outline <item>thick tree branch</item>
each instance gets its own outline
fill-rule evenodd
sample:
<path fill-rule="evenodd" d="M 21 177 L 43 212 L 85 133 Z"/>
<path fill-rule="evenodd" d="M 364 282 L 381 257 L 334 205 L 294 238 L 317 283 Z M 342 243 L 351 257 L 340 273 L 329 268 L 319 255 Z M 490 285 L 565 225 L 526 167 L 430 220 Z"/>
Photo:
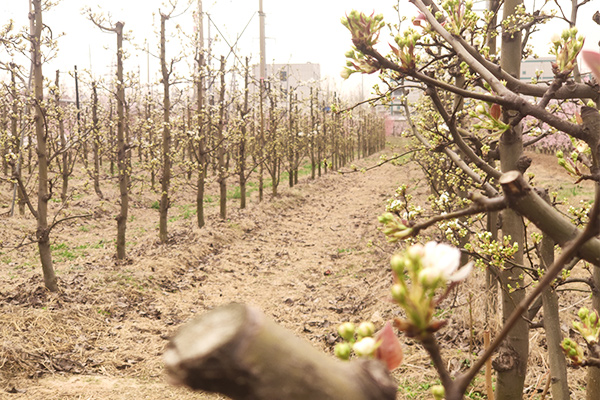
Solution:
<path fill-rule="evenodd" d="M 164 355 L 167 372 L 174 383 L 186 385 L 193 389 L 223 393 L 233 399 L 269 400 L 274 399 L 303 400 L 307 399 L 318 400 L 395 400 L 397 387 L 383 363 L 377 360 L 343 362 L 324 354 L 296 336 L 268 319 L 259 310 L 239 304 L 231 304 L 213 310 L 199 317 L 181 328 L 170 342 Z"/>

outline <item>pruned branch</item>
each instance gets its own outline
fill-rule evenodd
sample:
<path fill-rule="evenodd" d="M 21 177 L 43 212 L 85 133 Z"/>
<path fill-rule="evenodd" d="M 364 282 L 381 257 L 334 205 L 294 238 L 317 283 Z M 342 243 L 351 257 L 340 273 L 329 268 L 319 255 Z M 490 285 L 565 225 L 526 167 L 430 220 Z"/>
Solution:
<path fill-rule="evenodd" d="M 310 400 L 390 400 L 395 399 L 397 388 L 383 363 L 377 360 L 363 360 L 355 362 L 342 362 L 322 353 L 303 340 L 268 319 L 257 309 L 238 304 L 231 304 L 213 310 L 197 318 L 181 328 L 169 343 L 164 355 L 166 369 L 172 382 L 198 390 L 222 393 L 234 399 L 269 400 L 273 399 Z"/>

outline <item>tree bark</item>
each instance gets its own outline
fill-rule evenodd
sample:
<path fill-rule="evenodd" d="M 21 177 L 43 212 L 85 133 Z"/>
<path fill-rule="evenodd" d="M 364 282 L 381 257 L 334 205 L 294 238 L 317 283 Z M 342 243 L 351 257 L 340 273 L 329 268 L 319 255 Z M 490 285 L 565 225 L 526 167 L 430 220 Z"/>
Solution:
<path fill-rule="evenodd" d="M 128 212 L 129 192 L 129 174 L 125 137 L 125 122 L 124 111 L 125 95 L 123 71 L 123 22 L 117 22 L 114 29 L 117 36 L 117 160 L 120 200 L 120 210 L 119 214 L 116 218 L 117 224 L 117 259 L 122 260 L 126 258 L 126 229 Z"/>
<path fill-rule="evenodd" d="M 240 209 L 246 209 L 246 183 L 249 175 L 246 175 L 246 169 L 247 147 L 248 143 L 246 117 L 249 112 L 249 60 L 246 56 L 246 61 L 244 77 L 244 101 L 240 114 L 241 123 L 240 132 L 240 140 L 238 154 L 238 168 L 240 192 Z"/>
<path fill-rule="evenodd" d="M 204 55 L 203 14 L 202 5 L 202 1 L 198 0 L 198 14 L 197 63 L 197 80 L 196 84 L 197 88 L 197 130 L 198 134 L 196 159 L 197 165 L 197 187 L 196 198 L 197 224 L 200 229 L 205 225 L 204 204 L 204 197 L 206 173 L 207 164 L 206 157 L 206 129 L 204 128 L 205 96 L 204 66 L 205 62 Z"/>
<path fill-rule="evenodd" d="M 225 81 L 225 57 L 221 56 L 220 72 L 221 84 L 219 98 L 219 121 L 216 132 L 217 148 L 218 179 L 220 191 L 220 215 L 221 219 L 225 220 L 227 216 L 227 171 L 225 159 L 225 152 L 224 133 L 223 133 L 225 126 L 225 92 L 226 88 Z"/>
<path fill-rule="evenodd" d="M 543 291 L 541 295 L 543 303 L 543 320 L 548 350 L 548 354 L 550 369 L 550 387 L 553 400 L 568 400 L 570 396 L 568 382 L 566 360 L 561 347 L 562 337 L 560 326 L 558 295 L 552 286 L 548 286 Z M 554 261 L 554 247 L 555 243 L 548 235 L 544 234 L 541 244 L 541 249 L 542 267 L 546 270 Z"/>
<path fill-rule="evenodd" d="M 210 311 L 181 328 L 169 344 L 164 355 L 166 368 L 171 379 L 174 383 L 187 385 L 193 389 L 221 393 L 233 399 L 258 400 L 286 399 L 291 400 L 380 400 L 395 399 L 397 389 L 384 364 L 377 360 L 365 360 L 354 362 L 342 362 L 322 353 L 303 340 L 268 319 L 259 310 L 238 304 L 231 304 Z"/>
<path fill-rule="evenodd" d="M 526 319 L 520 319 L 508 335 L 494 363 L 497 373 L 496 400 L 514 400 L 522 398 L 529 354 L 529 327 Z M 523 271 L 516 267 L 508 265 L 501 273 L 502 282 L 510 282 L 511 287 L 505 287 L 502 291 L 502 306 L 503 324 L 507 320 L 521 301 L 525 298 L 526 292 L 524 288 Z M 517 163 L 522 153 L 522 124 L 518 124 L 501 135 L 499 146 L 501 170 L 505 172 L 517 169 Z M 513 76 L 520 77 L 521 51 L 521 33 L 518 28 L 513 32 L 509 31 L 512 26 L 503 29 L 501 48 L 501 67 Z M 518 244 L 518 250 L 513 257 L 513 261 L 517 264 L 523 264 L 524 228 L 522 217 L 512 209 L 507 209 L 502 214 L 502 232 L 505 237 L 511 236 L 510 242 Z M 503 14 L 503 20 L 509 20 L 515 13 L 517 8 L 522 4 L 522 0 L 505 0 Z M 505 111 L 504 120 L 510 122 L 511 116 Z"/>
<path fill-rule="evenodd" d="M 100 134 L 98 114 L 97 115 L 98 105 L 97 84 L 95 80 L 92 83 L 92 141 L 94 169 L 92 170 L 94 189 L 99 199 L 103 199 L 103 194 L 100 187 L 100 181 L 99 177 L 100 173 Z"/>
<path fill-rule="evenodd" d="M 60 151 L 62 152 L 59 163 L 59 168 L 62 180 L 61 193 L 61 200 L 64 204 L 67 200 L 68 187 L 70 171 L 70 150 L 67 150 L 67 142 L 65 134 L 63 112 L 60 106 L 60 73 L 58 69 L 56 72 L 55 85 L 55 98 L 54 98 L 58 123 L 60 146 Z"/>
<path fill-rule="evenodd" d="M 169 196 L 171 175 L 171 140 L 170 111 L 171 107 L 170 98 L 170 72 L 167 66 L 166 57 L 166 21 L 170 16 L 160 13 L 161 22 L 160 35 L 160 56 L 162 77 L 163 89 L 163 118 L 162 141 L 162 164 L 161 187 L 161 193 L 159 215 L 159 239 L 161 243 L 166 243 L 168 236 L 167 224 L 168 218 L 168 212 L 170 200 Z"/>
<path fill-rule="evenodd" d="M 33 0 L 34 11 L 29 17 L 34 19 L 33 28 L 31 33 L 32 59 L 33 64 L 35 109 L 34 120 L 37 143 L 38 169 L 38 192 L 37 225 L 36 236 L 45 285 L 51 291 L 58 291 L 57 280 L 53 266 L 49 237 L 48 214 L 48 202 L 51 197 L 48 181 L 48 159 L 47 140 L 44 119 L 44 112 L 42 108 L 44 99 L 43 94 L 42 58 L 41 49 L 41 35 L 43 27 L 41 0 Z"/>

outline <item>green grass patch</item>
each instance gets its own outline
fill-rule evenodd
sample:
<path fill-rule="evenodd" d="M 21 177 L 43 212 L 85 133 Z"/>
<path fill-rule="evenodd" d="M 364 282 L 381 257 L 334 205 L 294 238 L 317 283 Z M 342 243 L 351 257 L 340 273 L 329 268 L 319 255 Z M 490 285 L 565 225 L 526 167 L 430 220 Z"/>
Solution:
<path fill-rule="evenodd" d="M 90 246 L 91 248 L 100 249 L 105 249 L 107 245 L 110 246 L 114 246 L 114 245 L 116 241 L 115 239 L 109 240 L 102 239 L 98 242 Z"/>
<path fill-rule="evenodd" d="M 88 225 L 83 225 L 79 227 L 78 230 L 82 232 L 89 232 L 90 230 L 90 226 Z"/>
<path fill-rule="evenodd" d="M 232 189 L 227 191 L 227 199 L 241 199 L 241 190 L 239 186 L 236 186 Z"/>
<path fill-rule="evenodd" d="M 574 197 L 580 196 L 589 197 L 591 200 L 594 196 L 594 192 L 580 184 L 564 184 L 559 187 L 557 192 L 558 194 L 557 198 L 565 198 L 570 199 Z"/>
<path fill-rule="evenodd" d="M 349 253 L 351 253 L 355 251 L 355 249 L 351 248 L 338 248 L 337 250 L 338 254 Z"/>
<path fill-rule="evenodd" d="M 50 249 L 51 250 L 53 259 L 59 262 L 70 261 L 74 260 L 79 257 L 85 254 L 85 249 L 80 248 L 76 247 L 77 248 L 71 248 L 65 243 L 54 243 L 56 244 L 51 244 Z"/>
<path fill-rule="evenodd" d="M 190 219 L 196 215 L 197 211 L 194 205 L 188 204 L 190 205 L 185 205 L 179 206 L 179 209 L 181 214 L 181 218 L 185 219 L 186 220 Z"/>

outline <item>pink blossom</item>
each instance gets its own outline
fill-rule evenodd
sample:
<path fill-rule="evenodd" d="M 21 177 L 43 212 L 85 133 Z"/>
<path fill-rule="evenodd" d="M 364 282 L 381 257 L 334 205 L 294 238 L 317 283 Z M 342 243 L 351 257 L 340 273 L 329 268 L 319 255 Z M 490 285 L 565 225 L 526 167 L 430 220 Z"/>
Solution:
<path fill-rule="evenodd" d="M 584 50 L 583 49 L 582 54 L 583 59 L 588 66 L 598 82 L 600 82 L 600 53 L 594 51 Z"/>

